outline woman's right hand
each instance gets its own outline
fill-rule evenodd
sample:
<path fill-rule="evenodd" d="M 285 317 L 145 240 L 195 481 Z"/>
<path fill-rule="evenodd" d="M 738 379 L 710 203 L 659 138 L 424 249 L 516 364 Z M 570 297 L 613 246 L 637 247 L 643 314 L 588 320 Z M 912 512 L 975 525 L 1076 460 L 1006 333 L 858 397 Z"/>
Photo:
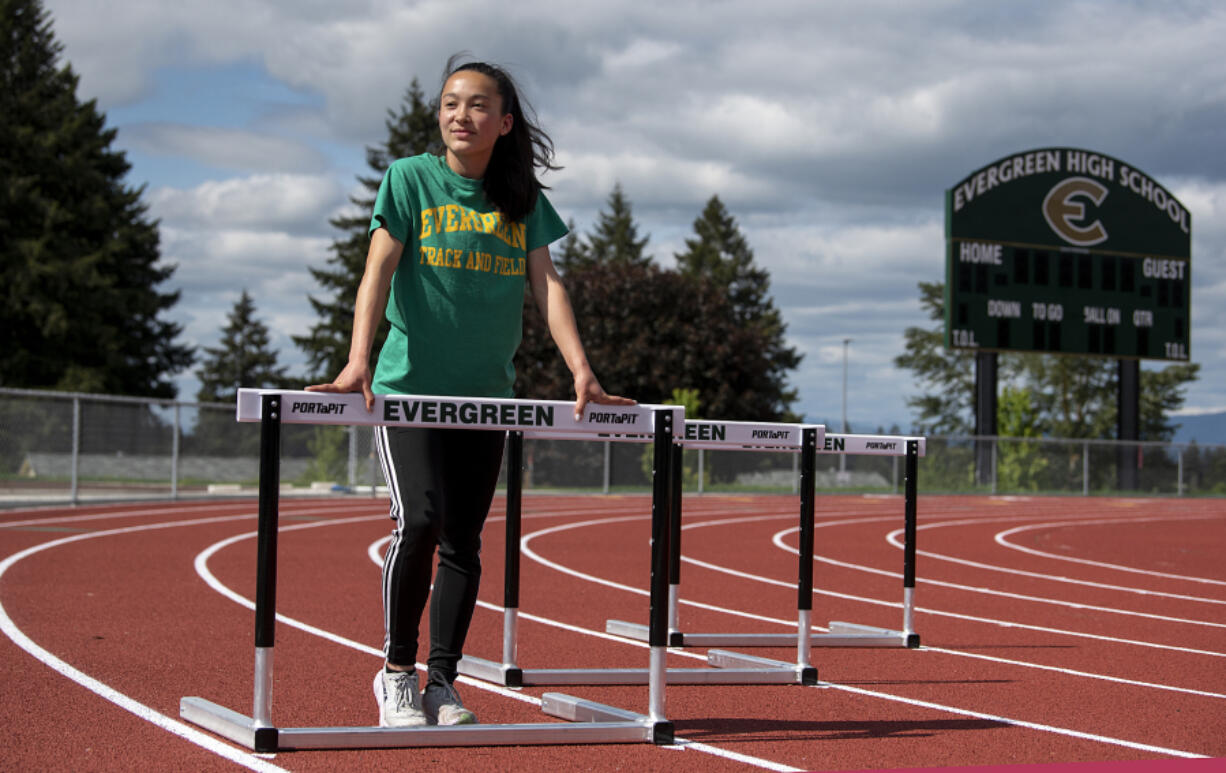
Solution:
<path fill-rule="evenodd" d="M 333 382 L 307 386 L 305 391 L 336 393 L 344 393 L 361 392 L 364 396 L 367 411 L 372 413 L 375 399 L 372 389 L 372 376 L 368 365 L 350 361 Z"/>

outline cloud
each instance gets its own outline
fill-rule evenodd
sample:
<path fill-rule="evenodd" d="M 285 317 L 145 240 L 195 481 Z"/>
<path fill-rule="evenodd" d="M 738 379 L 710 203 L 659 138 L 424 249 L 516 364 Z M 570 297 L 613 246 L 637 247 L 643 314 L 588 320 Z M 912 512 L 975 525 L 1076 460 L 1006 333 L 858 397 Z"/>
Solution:
<path fill-rule="evenodd" d="M 152 215 L 179 229 L 227 230 L 236 229 L 318 233 L 327 226 L 327 220 L 345 203 L 345 193 L 334 177 L 324 175 L 268 174 L 206 182 L 192 189 L 159 188 L 148 195 Z"/>
<path fill-rule="evenodd" d="M 123 141 L 132 148 L 156 155 L 187 158 L 211 167 L 242 172 L 258 171 L 275 172 L 316 172 L 326 170 L 330 165 L 324 154 L 308 145 L 279 136 L 235 129 L 167 123 L 139 123 L 124 126 Z"/>
<path fill-rule="evenodd" d="M 431 94 L 448 55 L 460 49 L 511 66 L 553 139 L 565 169 L 547 178 L 554 204 L 586 232 L 616 181 L 622 183 L 651 252 L 668 267 L 708 197 L 717 193 L 742 226 L 760 264 L 767 268 L 792 341 L 809 355 L 795 377 L 806 413 L 832 416 L 839 404 L 827 385 L 840 382 L 841 337 L 852 337 L 851 408 L 905 423 L 905 374 L 889 373 L 906 326 L 931 324 L 919 307 L 915 282 L 944 279 L 943 191 L 970 171 L 1022 149 L 1052 146 L 1086 147 L 1126 161 L 1166 184 L 1193 213 L 1193 354 L 1205 369 L 1188 394 L 1189 405 L 1226 405 L 1226 287 L 1226 58 L 1217 53 L 1226 34 L 1226 7 L 1212 3 L 1039 3 L 966 0 L 797 3 L 792 0 L 562 3 L 525 0 L 512 9 L 493 0 L 370 0 L 339 4 L 290 1 L 185 3 L 46 0 L 67 58 L 81 76 L 81 96 L 99 98 L 102 108 L 141 103 L 161 68 L 200 68 L 244 62 L 273 82 L 311 94 L 308 107 L 278 105 L 244 126 L 217 126 L 213 116 L 163 115 L 121 125 L 120 145 L 237 174 L 177 190 L 151 180 L 150 206 L 163 223 L 163 254 L 181 266 L 176 278 L 199 337 L 217 329 L 241 286 L 250 281 L 262 314 L 289 328 L 309 321 L 307 265 L 323 265 L 334 232 L 325 221 L 342 206 L 355 174 L 367 174 L 360 148 L 386 139 L 384 120 L 415 76 Z"/>

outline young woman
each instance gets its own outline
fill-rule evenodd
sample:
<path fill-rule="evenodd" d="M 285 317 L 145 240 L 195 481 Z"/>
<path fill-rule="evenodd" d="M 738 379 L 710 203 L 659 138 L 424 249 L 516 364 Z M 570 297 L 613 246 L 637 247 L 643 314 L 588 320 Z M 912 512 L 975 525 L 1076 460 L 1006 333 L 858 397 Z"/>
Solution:
<path fill-rule="evenodd" d="M 552 144 L 521 104 L 514 82 L 503 69 L 479 61 L 457 65 L 453 56 L 441 91 L 438 120 L 445 151 L 442 157 L 426 154 L 396 161 L 388 169 L 378 193 L 371 222 L 371 244 L 357 296 L 349 362 L 333 383 L 307 387 L 312 391 L 363 392 L 370 411 L 375 393 L 510 397 L 515 376 L 512 360 L 522 335 L 522 305 L 525 280 L 574 379 L 577 416 L 588 403 L 633 404 L 632 400 L 605 394 L 586 358 L 568 297 L 547 248 L 567 230 L 543 193 L 535 170 L 552 168 Z M 383 569 L 386 665 L 373 681 L 382 726 L 475 723 L 452 685 L 475 605 L 480 575 L 480 536 L 501 467 L 505 432 L 378 427 L 375 441 L 389 488 L 394 526 Z M 415 667 L 420 619 L 430 597 L 430 643 L 426 688 L 420 695 Z M 373 377 L 369 365 L 372 342 L 385 307 L 390 329 Z M 430 596 L 431 565 L 437 548 L 438 569 Z"/>

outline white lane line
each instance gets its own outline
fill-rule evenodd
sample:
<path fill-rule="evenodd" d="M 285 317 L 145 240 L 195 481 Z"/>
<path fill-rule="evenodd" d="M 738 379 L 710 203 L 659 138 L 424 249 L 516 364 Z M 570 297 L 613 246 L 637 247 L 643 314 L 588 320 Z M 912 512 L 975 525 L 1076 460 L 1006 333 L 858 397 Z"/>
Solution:
<path fill-rule="evenodd" d="M 824 683 L 818 687 L 824 686 L 829 688 L 870 697 L 880 698 L 923 708 L 951 713 L 1023 728 L 1133 749 L 1150 753 L 1160 754 L 1183 758 L 1206 759 L 1211 756 L 1202 754 L 1152 745 L 1059 727 L 975 711 L 922 700 L 887 694 L 846 685 Z"/>
<path fill-rule="evenodd" d="M 610 523 L 612 518 L 557 526 L 535 532 L 524 538 L 523 554 L 545 566 L 589 582 L 644 596 L 649 595 L 648 591 L 588 574 L 545 558 L 537 553 L 527 544 L 529 539 L 567 529 Z M 925 613 L 956 618 L 998 627 L 1026 628 L 1046 632 L 1177 650 L 1220 657 L 1226 656 L 1222 653 L 1195 650 L 1117 639 L 1090 634 L 1039 627 L 993 619 L 975 617 L 925 608 L 915 608 Z M 1210 693 L 1176 686 L 1129 680 L 1108 675 L 1069 670 L 1064 672 L 1072 675 L 1214 698 L 1226 698 L 1223 694 Z M 749 581 L 792 589 L 796 587 L 795 581 L 784 581 L 749 573 L 683 556 L 684 562 Z M 794 627 L 797 621 L 779 619 L 721 607 L 681 598 L 678 602 L 683 605 L 759 621 Z M 902 603 L 874 599 L 815 588 L 816 594 L 873 605 L 902 609 Z M 1021 661 L 999 661 L 1049 671 L 1049 666 Z M 980 655 L 949 650 L 942 650 L 948 654 L 973 658 L 990 659 Z M 720 520 L 721 525 L 733 524 L 737 519 Z M 768 520 L 770 517 L 757 517 L 750 520 Z M 814 625 L 813 630 L 823 631 L 828 630 Z M 631 516 L 617 519 L 617 521 L 632 520 Z M 774 535 L 776 539 L 791 529 Z"/>
<path fill-rule="evenodd" d="M 1007 725 L 1160 754 L 1188 758 L 1203 758 L 1207 755 L 1148 744 L 1039 723 L 1006 717 L 845 685 L 823 682 L 819 686 L 956 714 L 998 722 Z M 534 557 L 539 556 L 527 546 L 535 537 L 575 528 L 636 520 L 646 520 L 648 516 L 631 516 L 591 520 L 551 527 L 523 536 L 524 552 Z M 630 646 L 645 648 L 646 643 L 612 637 L 604 633 L 520 612 L 520 619 L 534 621 L 595 637 L 614 640 Z M 630 591 L 640 595 L 648 595 L 645 591 L 583 573 L 547 560 L 545 564 L 566 574 L 607 586 Z M 745 758 L 741 756 L 739 761 L 773 770 L 800 770 L 757 758 Z M 382 538 L 367 547 L 367 555 L 376 564 L 381 563 L 378 553 L 378 546 L 387 539 Z M 465 679 L 463 683 L 502 694 L 503 688 L 483 682 Z M 722 757 L 725 750 L 681 740 L 677 744 L 700 751 L 717 750 Z M 684 651 L 670 650 L 673 654 L 696 659 L 705 659 L 700 655 Z M 285 529 L 314 528 L 331 522 L 320 522 L 289 527 Z M 372 651 L 381 657 L 381 652 L 350 641 L 348 645 L 364 651 Z M 924 647 L 923 650 L 959 655 L 967 654 Z M 482 602 L 481 606 L 501 612 L 501 607 Z M 1086 675 L 1095 678 L 1102 678 L 1134 684 L 1140 684 L 1097 675 Z M 707 605 L 703 607 L 735 614 L 744 614 Z M 517 696 L 511 692 L 510 697 L 533 701 L 530 696 Z M 329 636 L 334 641 L 348 641 L 341 637 Z M 1209 697 L 1226 697 L 1203 693 L 1197 693 Z M 775 621 L 786 626 L 789 621 Z M 306 625 L 286 620 L 293 625 Z M 249 539 L 255 534 L 241 535 Z M 316 629 L 308 625 L 303 630 Z M 1183 691 L 1178 688 L 1165 687 L 1178 691 Z M 1051 667 L 1039 667 L 1052 671 Z"/>
<path fill-rule="evenodd" d="M 1080 610 L 1085 610 L 1157 620 L 1165 622 L 1221 628 L 1226 628 L 1226 623 L 1183 618 L 1112 607 L 1106 607 L 1045 597 L 1010 592 L 982 586 L 972 586 L 932 579 L 917 577 L 916 582 L 920 584 L 957 590 L 980 594 L 1010 598 L 1022 601 L 1060 606 Z M 814 559 L 826 564 L 882 576 L 901 579 L 901 573 L 878 569 L 857 564 L 846 562 L 815 554 Z M 781 542 L 775 543 L 788 552 L 798 555 L 799 550 Z M 791 529 L 779 535 L 795 533 L 798 529 Z M 887 540 L 902 531 L 889 534 Z M 891 540 L 891 544 L 901 545 Z"/>
<path fill-rule="evenodd" d="M 998 722 L 1008 725 L 1151 752 L 1189 758 L 1206 758 L 1203 754 L 1173 749 L 1043 724 L 984 713 L 845 685 L 824 682 L 819 685 L 864 695 Z M 624 521 L 625 517 L 557 526 L 523 536 L 524 552 L 535 560 L 540 560 L 540 556 L 528 547 L 528 543 L 536 537 L 568 529 Z M 572 576 L 599 584 L 647 595 L 646 591 L 635 589 L 590 575 L 552 561 L 544 560 L 545 565 Z M 1226 695 L 1196 693 L 1208 697 L 1226 698 Z M 792 584 L 770 580 L 770 584 L 780 584 L 795 588 Z M 939 650 L 944 653 L 959 655 L 964 654 L 955 651 Z M 728 572 L 744 577 L 753 577 L 739 572 Z M 777 621 L 783 624 L 795 625 L 795 622 Z M 719 609 L 708 605 L 700 605 L 708 609 Z M 734 614 L 740 614 L 731 610 L 720 610 Z M 938 651 L 923 646 L 922 650 Z M 1179 688 L 1169 688 L 1177 691 L 1185 692 Z M 1099 675 L 1087 675 L 1097 679 Z M 1108 677 L 1112 682 L 1118 680 Z"/>
<path fill-rule="evenodd" d="M 1001 627 L 1022 629 L 1158 649 L 1215 657 L 1226 657 L 1226 653 L 1109 636 L 976 616 L 916 606 L 914 611 L 961 620 L 984 623 Z M 822 590 L 815 588 L 813 593 L 871 604 L 902 608 L 902 604 Z M 781 540 L 785 536 L 798 530 L 794 527 L 774 534 L 773 541 L 780 549 L 794 553 L 799 552 Z M 847 566 L 869 572 L 890 573 L 866 567 L 848 564 Z M 972 592 L 989 593 L 988 589 L 963 588 Z M 710 566 L 715 571 L 734 572 L 717 567 Z M 917 582 L 927 582 L 938 584 L 934 581 L 924 581 L 917 578 Z"/>
<path fill-rule="evenodd" d="M 914 611 L 1005 627 L 1012 627 L 1068 635 L 1216 657 L 1226 657 L 1226 653 L 1111 637 L 1002 620 L 986 618 L 920 607 L 916 607 Z M 917 582 L 990 595 L 1013 597 L 1023 600 L 1068 606 L 1077 609 L 1085 609 L 1151 618 L 1166 621 L 1226 628 L 1226 624 L 1176 618 L 1148 613 L 1134 612 L 1009 593 L 992 589 L 960 585 L 917 577 Z M 783 587 L 795 587 L 795 582 L 783 582 L 739 571 L 682 555 L 682 562 L 733 576 Z M 874 605 L 902 608 L 901 602 L 890 602 L 831 591 L 814 587 L 815 594 Z M 901 578 L 901 574 L 815 555 L 815 560 L 841 567 L 894 578 Z M 888 520 L 897 520 L 895 516 L 827 521 L 815 524 L 815 528 L 838 526 Z M 799 555 L 799 550 L 783 541 L 783 537 L 799 532 L 799 525 L 777 532 L 771 540 L 779 548 L 794 555 Z M 731 518 L 692 524 L 684 528 L 701 528 L 709 526 L 738 524 L 741 519 Z M 771 515 L 744 519 L 748 521 L 770 520 Z"/>
<path fill-rule="evenodd" d="M 84 515 L 58 516 L 29 519 L 18 521 L 0 522 L 0 529 L 7 528 L 35 527 L 53 524 L 91 522 L 102 520 L 111 520 L 172 515 L 180 517 L 189 506 L 179 506 L 177 507 L 163 507 L 125 511 L 114 511 Z M 217 510 L 216 505 L 212 507 L 192 507 L 189 509 Z M 242 503 L 234 503 L 237 508 Z"/>
<path fill-rule="evenodd" d="M 231 537 L 213 544 L 197 555 L 194 564 L 196 570 L 208 586 L 227 598 L 249 609 L 254 609 L 254 601 L 242 596 L 223 584 L 208 568 L 208 559 L 218 551 L 240 541 L 255 538 L 259 532 L 251 532 Z M 804 769 L 796 768 L 773 761 L 742 754 L 710 745 L 677 738 L 674 745 L 780 773 L 801 773 Z M 383 651 L 278 613 L 275 618 L 279 622 L 360 652 L 382 658 Z M 502 686 L 462 676 L 458 679 L 462 684 L 540 707 L 542 700 L 533 696 L 523 694 Z M 520 619 L 544 622 L 571 631 L 595 636 L 619 643 L 628 643 L 626 639 L 531 615 L 520 614 Z M 370 517 L 354 517 L 281 527 L 278 532 L 283 532 L 336 525 L 370 519 Z M 377 552 L 379 545 L 385 544 L 388 538 L 384 537 L 368 546 L 367 555 L 377 564 L 381 565 L 382 561 Z M 480 606 L 502 612 L 502 608 L 478 600 Z M 418 670 L 426 670 L 426 664 L 416 663 Z M 700 658 L 692 653 L 675 653 L 689 657 Z M 648 645 L 635 642 L 636 647 Z"/>
<path fill-rule="evenodd" d="M 1019 527 L 996 534 L 995 541 L 1003 546 L 1022 552 L 1047 558 L 1120 571 L 1170 579 L 1213 585 L 1226 586 L 1226 581 L 1165 573 L 1121 565 L 1050 553 L 1019 545 L 1008 540 L 1009 537 L 1022 532 L 1042 528 L 1055 528 L 1065 526 L 1116 523 L 1127 519 L 1105 519 L 1090 521 L 1086 520 L 1042 523 Z M 1151 519 L 1156 521 L 1167 519 Z"/>
<path fill-rule="evenodd" d="M 252 770 L 271 773 L 286 770 L 262 759 L 235 748 L 176 719 L 167 716 L 88 675 L 54 655 L 24 634 L 11 619 L 0 601 L 0 628 L 17 646 L 58 673 L 141 719 L 215 754 Z M 249 514 L 136 526 L 81 534 L 42 543 L 13 554 L 0 563 L 0 579 L 15 564 L 37 553 L 83 540 L 155 529 L 192 526 L 250 518 Z"/>
<path fill-rule="evenodd" d="M 916 555 L 986 570 L 1049 581 L 1135 594 L 1150 597 L 1156 597 L 1210 604 L 1226 605 L 1226 600 L 1186 595 L 1129 586 L 1123 586 L 1043 573 L 1027 571 L 999 565 L 988 564 L 938 553 L 918 550 Z M 982 523 L 974 521 L 960 520 L 927 524 L 917 527 L 921 530 Z M 900 549 L 904 547 L 902 538 L 903 530 L 892 531 L 887 537 L 887 541 Z"/>

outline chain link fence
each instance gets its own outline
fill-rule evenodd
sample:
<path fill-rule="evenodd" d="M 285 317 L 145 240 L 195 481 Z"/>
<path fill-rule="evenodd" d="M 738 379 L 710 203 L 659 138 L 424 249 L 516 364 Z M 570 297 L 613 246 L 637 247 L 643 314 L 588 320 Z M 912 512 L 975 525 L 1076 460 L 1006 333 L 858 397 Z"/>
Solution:
<path fill-rule="evenodd" d="M 236 422 L 234 405 L 24 390 L 0 389 L 0 504 L 58 503 L 120 499 L 253 495 L 258 481 L 259 424 Z M 929 437 L 926 456 L 919 461 L 919 490 L 926 492 L 1044 494 L 1226 495 L 1226 446 L 1068 439 Z M 285 494 L 372 493 L 384 485 L 369 427 L 284 425 L 282 435 L 281 479 Z M 608 493 L 650 492 L 650 445 L 617 442 L 527 439 L 524 452 L 526 490 Z M 793 493 L 799 490 L 798 454 L 742 451 L 689 451 L 683 453 L 684 486 L 691 492 Z M 821 455 L 818 459 L 817 486 L 823 490 L 892 493 L 902 490 L 901 460 L 893 457 Z M 1117 472 L 1122 454 L 1136 455 L 1140 485 L 1124 492 L 1118 487 Z M 976 472 L 977 447 L 989 443 L 990 471 Z"/>

